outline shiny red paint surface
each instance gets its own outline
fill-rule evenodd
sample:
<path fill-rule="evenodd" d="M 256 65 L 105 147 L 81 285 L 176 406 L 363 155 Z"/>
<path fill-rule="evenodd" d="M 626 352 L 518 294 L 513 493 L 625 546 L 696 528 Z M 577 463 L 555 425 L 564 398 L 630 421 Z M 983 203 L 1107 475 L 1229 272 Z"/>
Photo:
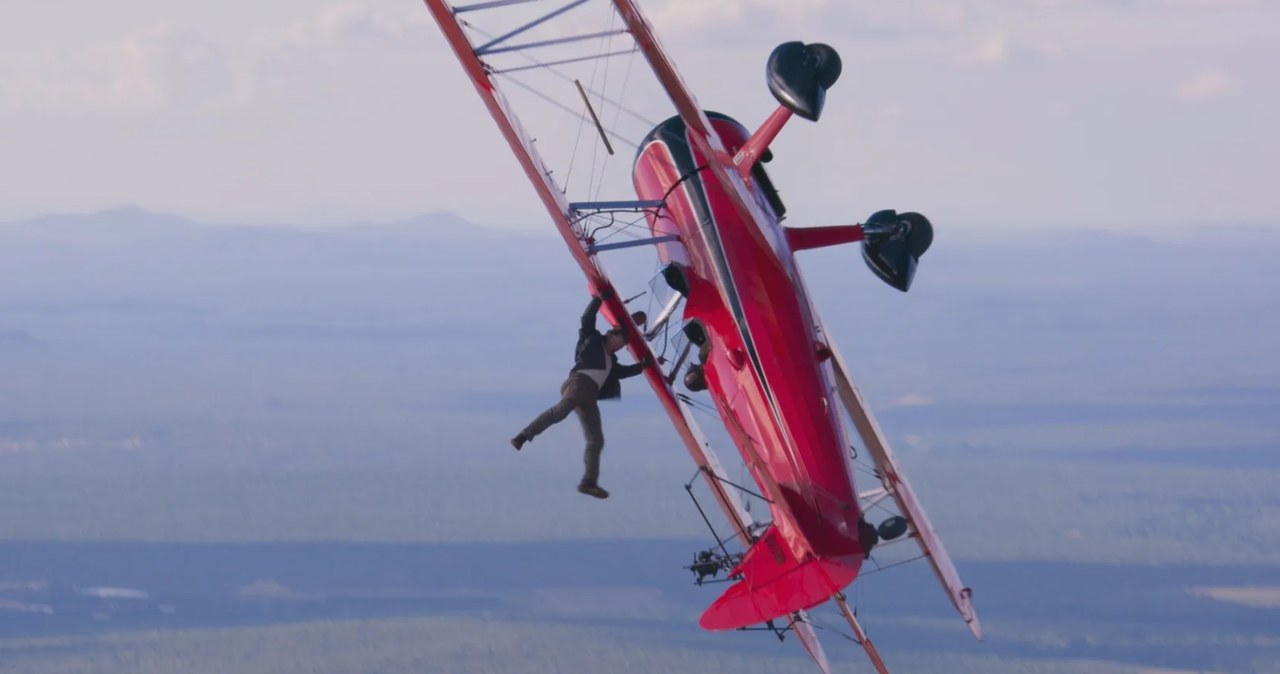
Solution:
<path fill-rule="evenodd" d="M 752 182 L 752 192 L 767 217 L 762 221 L 743 220 L 717 182 L 697 175 L 680 182 L 683 168 L 675 157 L 692 155 L 696 166 L 705 162 L 688 144 L 680 148 L 670 135 L 658 135 L 641 149 L 632 174 L 639 199 L 666 200 L 667 206 L 649 221 L 656 234 L 678 234 L 681 242 L 659 253 L 686 266 L 691 285 L 684 318 L 703 322 L 713 345 L 705 367 L 709 391 L 725 423 L 763 493 L 771 497 L 774 524 L 797 564 L 820 561 L 803 580 L 792 577 L 791 582 L 820 585 L 800 594 L 825 600 L 854 579 L 864 556 L 858 537 L 860 516 L 848 455 L 848 444 L 831 375 L 822 362 L 823 354 L 808 300 L 784 232 L 757 185 Z M 737 123 L 716 117 L 711 125 L 731 154 L 747 141 L 748 133 Z M 747 589 L 734 588 L 739 594 L 751 591 L 752 578 L 746 573 Z M 713 223 L 705 226 L 699 215 L 710 215 Z M 776 590 L 786 593 L 781 581 Z"/>

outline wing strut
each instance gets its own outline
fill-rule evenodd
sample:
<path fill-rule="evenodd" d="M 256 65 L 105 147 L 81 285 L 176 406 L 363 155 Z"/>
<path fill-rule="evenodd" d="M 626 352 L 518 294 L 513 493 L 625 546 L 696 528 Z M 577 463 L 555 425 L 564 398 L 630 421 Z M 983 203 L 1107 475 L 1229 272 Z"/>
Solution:
<path fill-rule="evenodd" d="M 654 237 L 629 241 L 602 244 L 590 243 L 588 247 L 588 252 L 593 255 L 599 252 L 665 243 L 670 242 L 679 241 L 678 235 L 664 235 L 662 236 Z"/>
<path fill-rule="evenodd" d="M 611 156 L 615 154 L 614 150 L 608 139 L 608 136 L 584 88 L 579 80 L 575 79 L 574 83 L 608 153 Z"/>

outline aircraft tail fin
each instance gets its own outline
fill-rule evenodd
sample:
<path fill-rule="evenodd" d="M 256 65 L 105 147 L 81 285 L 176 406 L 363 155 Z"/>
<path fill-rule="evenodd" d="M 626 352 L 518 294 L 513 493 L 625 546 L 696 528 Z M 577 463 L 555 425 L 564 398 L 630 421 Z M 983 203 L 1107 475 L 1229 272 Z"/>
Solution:
<path fill-rule="evenodd" d="M 828 560 L 799 561 L 777 529 L 772 527 L 765 535 L 755 542 L 731 574 L 742 578 L 733 585 L 704 612 L 698 624 L 706 630 L 728 630 L 761 623 L 813 607 L 826 601 L 853 580 L 860 566 L 858 562 L 851 564 Z"/>

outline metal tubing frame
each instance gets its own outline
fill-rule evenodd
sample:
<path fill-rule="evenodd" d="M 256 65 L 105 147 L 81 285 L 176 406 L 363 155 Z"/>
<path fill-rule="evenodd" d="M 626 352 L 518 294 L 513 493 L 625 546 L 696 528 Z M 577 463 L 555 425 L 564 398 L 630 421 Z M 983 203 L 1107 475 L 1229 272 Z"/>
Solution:
<path fill-rule="evenodd" d="M 605 251 L 635 247 L 655 244 L 676 241 L 680 240 L 677 235 L 666 235 L 663 236 L 631 241 L 603 244 L 591 244 L 588 248 L 588 253 L 593 254 Z"/>
<path fill-rule="evenodd" d="M 665 205 L 665 201 L 655 200 L 617 200 L 613 201 L 583 202 L 570 202 L 569 206 L 571 210 L 579 213 L 589 211 L 624 210 L 641 211 L 649 209 L 659 208 Z"/>
<path fill-rule="evenodd" d="M 518 4 L 523 4 L 536 1 L 538 0 L 491 0 L 486 2 L 481 2 L 463 6 L 453 7 L 452 10 L 455 15 L 468 12 Z"/>
<path fill-rule="evenodd" d="M 709 529 L 718 546 L 722 551 L 726 558 L 731 558 L 731 554 L 728 550 L 724 541 L 715 529 L 705 511 L 696 497 L 693 492 L 693 485 L 700 475 L 704 473 L 715 477 L 713 473 L 704 467 L 700 467 L 692 479 L 684 485 L 686 490 L 702 518 Z"/>
<path fill-rule="evenodd" d="M 671 298 L 657 316 L 646 335 L 646 339 L 652 340 L 666 324 L 684 298 L 677 292 L 673 292 Z"/>
<path fill-rule="evenodd" d="M 589 0 L 573 0 L 569 3 L 541 17 L 523 25 L 476 48 L 473 52 L 478 56 L 483 56 L 490 48 L 546 22 L 588 1 Z M 498 3 L 513 4 L 520 2 L 526 2 L 532 0 L 493 0 Z M 454 9 L 455 14 L 459 13 L 460 9 Z M 502 5 L 489 4 L 490 7 Z M 470 8 L 475 8 L 478 6 L 473 4 Z M 482 9 L 487 7 L 479 7 Z"/>
<path fill-rule="evenodd" d="M 566 64 L 624 55 L 633 53 L 638 50 L 632 49 L 620 50 L 597 55 L 571 58 L 525 66 L 520 66 L 498 70 L 493 70 L 492 74 L 498 75 Z"/>
<path fill-rule="evenodd" d="M 626 33 L 626 30 L 613 30 L 561 38 L 557 38 L 499 47 L 488 49 L 483 52 L 476 52 L 480 55 L 486 55 L 525 50 L 561 44 L 565 44 L 597 38 L 606 37 Z"/>

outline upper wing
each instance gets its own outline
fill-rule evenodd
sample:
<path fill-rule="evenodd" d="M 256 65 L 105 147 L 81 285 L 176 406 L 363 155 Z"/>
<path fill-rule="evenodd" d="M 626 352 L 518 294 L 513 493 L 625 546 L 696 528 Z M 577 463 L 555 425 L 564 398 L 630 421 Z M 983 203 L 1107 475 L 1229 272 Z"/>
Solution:
<path fill-rule="evenodd" d="M 901 471 L 878 425 L 849 374 L 849 369 L 827 333 L 827 340 L 836 372 L 837 385 L 842 400 L 864 445 L 873 458 L 884 488 L 894 499 L 903 515 L 910 522 L 916 540 L 955 607 L 977 640 L 983 639 L 981 626 L 971 600 L 972 590 L 963 584 L 956 568 L 905 475 Z"/>

